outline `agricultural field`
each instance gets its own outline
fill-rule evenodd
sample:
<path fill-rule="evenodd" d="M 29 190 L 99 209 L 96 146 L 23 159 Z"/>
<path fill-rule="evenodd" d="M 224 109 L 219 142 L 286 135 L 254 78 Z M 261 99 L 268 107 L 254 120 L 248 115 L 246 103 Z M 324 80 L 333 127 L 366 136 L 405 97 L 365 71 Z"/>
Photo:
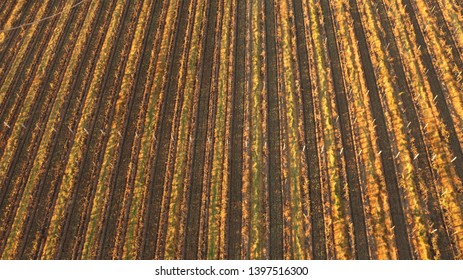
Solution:
<path fill-rule="evenodd" d="M 463 259 L 463 3 L 458 0 L 45 0 L 1 0 L 0 9 L 0 259 Z"/>

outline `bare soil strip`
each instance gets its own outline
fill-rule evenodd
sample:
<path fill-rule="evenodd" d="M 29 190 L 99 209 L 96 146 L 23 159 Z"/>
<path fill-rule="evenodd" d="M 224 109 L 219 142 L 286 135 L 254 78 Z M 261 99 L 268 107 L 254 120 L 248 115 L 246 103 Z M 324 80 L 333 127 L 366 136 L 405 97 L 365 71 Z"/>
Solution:
<path fill-rule="evenodd" d="M 246 1 L 242 0 L 238 0 L 236 10 L 235 49 L 233 98 L 232 105 L 232 126 L 231 157 L 230 159 L 231 163 L 229 197 L 228 228 L 228 259 L 241 259 L 241 246 L 242 188 L 243 184 L 242 180 L 243 170 L 243 144 L 244 98 L 246 83 L 245 78 L 246 38 Z"/>
<path fill-rule="evenodd" d="M 309 63 L 306 38 L 306 33 L 302 9 L 302 0 L 293 0 L 293 6 L 295 18 L 296 29 L 297 51 L 301 84 L 301 92 L 303 104 L 304 123 L 306 148 L 305 153 L 306 160 L 309 164 L 309 198 L 312 229 L 311 235 L 313 247 L 312 249 L 313 259 L 327 259 L 326 253 L 325 226 L 322 205 L 323 205 L 320 178 L 320 168 L 317 144 L 316 125 L 316 121 L 314 109 L 312 88 L 309 70 Z"/>
<path fill-rule="evenodd" d="M 145 214 L 145 221 L 142 256 L 143 259 L 150 259 L 154 258 L 156 247 L 162 199 L 165 186 L 164 183 L 166 167 L 166 162 L 168 154 L 172 130 L 173 116 L 173 110 L 177 96 L 178 80 L 184 46 L 186 27 L 189 18 L 188 11 L 189 1 L 184 0 L 180 5 L 176 35 L 172 47 L 174 51 L 169 64 L 169 79 L 165 90 L 166 94 L 161 109 L 161 124 L 157 133 L 159 136 L 156 154 L 156 160 L 151 172 L 151 179 L 152 181 L 150 185 L 147 203 L 147 210 Z"/>
<path fill-rule="evenodd" d="M 6 75 L 9 71 L 16 54 L 24 38 L 26 31 L 18 29 L 11 32 L 6 33 L 7 38 L 5 42 L 0 46 L 0 85 L 3 85 Z M 44 3 L 37 1 L 29 1 L 24 8 L 26 12 L 20 14 L 17 22 L 29 21 L 33 19 L 40 7 Z"/>
<path fill-rule="evenodd" d="M 427 70 L 428 70 L 427 75 L 433 94 L 438 96 L 436 100 L 436 104 L 439 111 L 440 116 L 444 123 L 449 133 L 449 141 L 451 150 L 456 158 L 455 159 L 456 170 L 461 182 L 463 182 L 463 152 L 456 132 L 454 123 L 447 105 L 445 96 L 443 92 L 444 90 L 438 76 L 436 69 L 433 64 L 431 56 L 422 31 L 420 27 L 414 10 L 410 0 L 402 0 L 405 6 L 405 10 L 409 16 L 412 22 L 412 27 L 416 36 L 416 41 L 422 50 L 421 57 Z"/>
<path fill-rule="evenodd" d="M 363 201 L 356 158 L 356 154 L 351 124 L 350 122 L 351 118 L 348 106 L 347 95 L 345 90 L 341 66 L 339 57 L 339 53 L 330 5 L 328 0 L 323 0 L 321 3 L 325 24 L 325 30 L 327 35 L 329 56 L 330 57 L 334 88 L 336 96 L 336 104 L 338 112 L 342 137 L 342 145 L 344 148 L 344 154 L 349 192 L 349 196 L 352 214 L 352 221 L 354 226 L 355 244 L 355 253 L 357 259 L 369 259 L 370 257 L 366 232 L 365 217 L 363 206 Z"/>
<path fill-rule="evenodd" d="M 125 122 L 123 134 L 123 141 L 119 149 L 116 172 L 113 176 L 114 186 L 113 191 L 115 195 L 111 198 L 112 206 L 109 210 L 109 215 L 105 223 L 106 225 L 102 237 L 102 246 L 101 258 L 106 259 L 115 258 L 120 259 L 122 256 L 122 243 L 116 248 L 112 247 L 115 243 L 116 233 L 117 230 L 114 226 L 108 229 L 107 225 L 115 225 L 119 216 L 123 215 L 124 224 L 120 226 L 125 229 L 128 215 L 129 205 L 124 213 L 119 213 L 119 208 L 122 202 L 126 184 L 128 172 L 128 167 L 130 163 L 133 142 L 134 142 L 136 128 L 135 124 L 139 112 L 143 97 L 144 81 L 148 78 L 147 75 L 149 64 L 156 32 L 153 30 L 158 26 L 162 7 L 161 1 L 153 1 L 155 2 L 152 6 L 151 16 L 148 22 L 148 27 L 142 43 L 143 47 L 135 76 L 134 94 L 131 98 L 127 118 Z M 112 250 L 116 250 L 115 255 L 112 255 Z"/>
<path fill-rule="evenodd" d="M 28 116 L 27 121 L 23 124 L 23 128 L 20 134 L 16 140 L 17 145 L 12 147 L 15 149 L 5 177 L 1 179 L 4 186 L 0 194 L 1 204 L 0 209 L 2 209 L 1 213 L 10 217 L 10 221 L 13 222 L 13 218 L 22 195 L 24 188 L 20 188 L 14 178 L 21 180 L 28 177 L 24 175 L 25 168 L 31 164 L 28 160 L 30 155 L 23 148 L 31 137 L 31 132 L 35 130 L 33 124 L 36 118 L 31 117 L 41 112 L 37 109 L 40 102 L 36 99 L 32 106 L 32 116 Z M 21 69 L 21 74 L 16 76 L 21 76 L 24 80 L 13 83 L 8 91 L 10 96 L 20 96 L 10 93 L 17 92 L 27 94 L 27 89 L 30 85 L 37 70 L 40 58 L 40 54 L 45 50 L 47 44 L 44 42 L 49 40 L 55 25 L 58 21 L 54 21 L 48 28 L 44 27 L 38 31 L 46 40 L 40 40 L 41 37 L 37 38 L 32 44 L 42 43 L 36 48 L 34 53 L 29 53 L 26 60 L 34 65 L 33 69 L 28 74 L 25 69 Z M 21 106 L 18 104 L 15 108 L 10 110 L 16 112 L 12 114 L 15 121 L 19 115 L 18 111 Z M 9 134 L 12 130 L 9 129 L 3 136 L 1 141 L 6 145 Z M 6 228 L 7 234 L 9 234 L 10 224 Z M 23 102 L 18 102 L 10 101 L 14 104 Z M 41 96 L 43 101 L 44 96 L 43 93 Z M 13 207 L 7 207 L 11 203 Z M 10 119 L 9 123 L 15 122 Z M 0 247 L 0 252 L 4 249 Z M 36 97 L 40 100 L 40 96 Z M 24 76 L 29 74 L 31 76 Z M 49 75 L 47 79 L 51 77 Z"/>
<path fill-rule="evenodd" d="M 411 259 L 412 257 L 408 236 L 407 228 L 403 211 L 401 196 L 396 176 L 396 172 L 391 149 L 391 145 L 387 131 L 386 122 L 378 90 L 375 76 L 363 25 L 360 16 L 356 0 L 351 2 L 351 13 L 354 21 L 356 37 L 358 38 L 362 63 L 365 69 L 364 73 L 368 88 L 371 106 L 371 110 L 376 121 L 376 132 L 378 136 L 378 145 L 382 151 L 381 155 L 381 159 L 384 171 L 389 203 L 390 204 L 391 214 L 394 226 L 394 230 L 399 259 Z"/>
<path fill-rule="evenodd" d="M 394 68 L 399 88 L 400 95 L 404 108 L 407 119 L 410 123 L 410 131 L 417 149 L 417 153 L 421 155 L 417 159 L 419 169 L 423 179 L 428 184 L 430 191 L 430 195 L 427 199 L 427 207 L 430 212 L 431 221 L 438 231 L 438 247 L 443 259 L 453 258 L 451 251 L 451 246 L 450 239 L 447 232 L 441 211 L 438 195 L 435 185 L 433 175 L 433 171 L 425 144 L 423 139 L 423 135 L 420 126 L 419 118 L 411 95 L 411 91 L 407 83 L 404 67 L 400 58 L 400 53 L 395 40 L 390 22 L 388 18 L 381 0 L 377 6 L 383 26 L 385 29 L 385 39 L 390 45 L 390 50 Z"/>
<path fill-rule="evenodd" d="M 275 21 L 274 0 L 265 1 L 265 26 L 266 34 L 265 38 L 266 42 L 266 67 L 267 87 L 268 121 L 268 153 L 269 157 L 268 162 L 268 170 L 269 214 L 270 230 L 269 243 L 270 259 L 283 259 L 283 227 L 282 204 L 282 193 L 280 147 L 280 122 L 279 101 L 278 92 L 276 43 L 275 38 Z"/>
<path fill-rule="evenodd" d="M 198 259 L 198 251 L 200 224 L 201 206 L 204 201 L 201 201 L 202 193 L 205 189 L 203 177 L 205 172 L 204 168 L 207 139 L 208 110 L 211 97 L 211 87 L 212 75 L 214 52 L 217 28 L 217 19 L 218 1 L 212 1 L 208 8 L 207 15 L 206 36 L 204 40 L 204 45 L 202 67 L 202 72 L 200 82 L 199 96 L 196 115 L 196 129 L 194 139 L 193 162 L 191 174 L 190 185 L 188 189 L 188 210 L 186 222 L 186 227 L 189 231 L 185 238 L 183 253 L 185 259 Z"/>
<path fill-rule="evenodd" d="M 71 96 L 65 105 L 65 112 L 63 121 L 58 129 L 56 144 L 52 146 L 50 154 L 51 159 L 42 178 L 43 182 L 48 182 L 56 184 L 60 187 L 64 173 L 65 166 L 58 162 L 68 162 L 70 150 L 74 143 L 75 135 L 71 131 L 76 131 L 82 112 L 86 97 L 90 84 L 90 79 L 93 75 L 104 40 L 104 35 L 107 31 L 110 22 L 108 19 L 115 7 L 115 3 L 104 5 L 104 4 L 99 9 L 92 33 L 86 43 L 83 56 L 86 57 L 78 66 L 78 73 L 85 73 L 87 70 L 91 75 L 78 75 L 71 87 Z M 91 192 L 88 187 L 80 187 L 74 189 L 65 215 L 64 224 L 60 239 L 61 241 L 57 251 L 56 259 L 72 259 L 76 257 L 74 252 L 77 244 L 83 237 L 79 235 L 82 227 L 81 222 L 85 219 Z"/>

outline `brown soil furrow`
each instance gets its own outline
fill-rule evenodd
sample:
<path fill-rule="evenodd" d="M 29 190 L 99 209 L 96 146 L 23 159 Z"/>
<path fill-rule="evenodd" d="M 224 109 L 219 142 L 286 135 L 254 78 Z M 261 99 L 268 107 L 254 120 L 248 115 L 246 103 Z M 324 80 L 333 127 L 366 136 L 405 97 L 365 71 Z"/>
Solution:
<path fill-rule="evenodd" d="M 16 121 L 23 107 L 27 94 L 31 94 L 28 90 L 38 69 L 40 60 L 54 29 L 54 25 L 57 21 L 56 19 L 51 22 L 51 25 L 41 25 L 35 33 L 19 66 L 6 92 L 6 96 L 0 106 L 0 122 L 9 124 L 10 127 L 17 125 Z M 4 154 L 7 142 L 13 129 L 3 126 L 0 129 L 0 157 Z M 47 8 L 51 11 L 54 2 Z M 40 98 L 36 94 L 36 98 Z"/>
<path fill-rule="evenodd" d="M 173 107 L 173 116 L 169 149 L 165 163 L 166 169 L 164 176 L 164 188 L 161 206 L 156 246 L 155 259 L 164 259 L 169 214 L 172 190 L 172 185 L 175 161 L 177 150 L 180 120 L 184 101 L 185 89 L 188 67 L 188 57 L 190 53 L 191 40 L 196 13 L 197 2 L 191 2 L 187 13 L 190 15 L 186 28 L 184 47 L 182 55 L 182 68 L 180 69 L 177 88 L 177 92 L 178 96 Z"/>
<path fill-rule="evenodd" d="M 12 181 L 16 181 L 23 188 L 25 188 L 26 180 L 31 169 L 35 158 L 37 154 L 39 145 L 45 131 L 43 128 L 46 124 L 55 99 L 69 61 L 69 53 L 73 48 L 76 42 L 78 32 L 82 26 L 83 18 L 79 21 L 74 20 L 86 11 L 74 9 L 67 20 L 66 25 L 60 36 L 57 51 L 51 63 L 51 67 L 47 72 L 49 74 L 45 80 L 44 85 L 39 93 L 39 99 L 36 103 L 36 107 L 31 115 L 32 122 L 26 126 L 29 128 L 27 135 L 20 150 L 19 158 L 30 159 L 28 160 L 19 160 L 27 165 L 15 165 L 15 169 L 13 172 Z M 38 258 L 38 252 L 39 248 L 30 248 L 35 242 L 45 234 L 46 228 L 42 223 L 42 220 L 46 215 L 40 211 L 49 211 L 50 205 L 54 205 L 54 200 L 50 197 L 56 197 L 57 189 L 48 190 L 49 185 L 39 185 L 39 188 L 36 199 L 36 206 L 31 214 L 31 223 L 26 226 L 23 246 L 18 253 L 21 259 L 34 259 Z M 27 239 L 32 232 L 34 242 Z M 71 30 L 73 24 L 76 24 L 75 28 Z M 51 84 L 56 85 L 56 87 L 52 89 Z M 39 210 L 39 214 L 34 213 Z M 37 216 L 40 218 L 33 219 Z"/>
<path fill-rule="evenodd" d="M 151 259 L 155 257 L 156 246 L 158 235 L 158 230 L 160 219 L 162 199 L 165 186 L 164 182 L 166 169 L 166 163 L 168 155 L 173 123 L 173 111 L 176 99 L 178 98 L 178 82 L 181 64 L 182 55 L 185 47 L 185 39 L 186 27 L 191 14 L 188 14 L 189 1 L 184 0 L 180 5 L 176 32 L 174 41 L 172 45 L 173 54 L 170 59 L 167 84 L 165 88 L 165 97 L 161 106 L 160 115 L 161 123 L 155 134 L 158 136 L 155 152 L 155 161 L 151 169 L 151 173 L 147 201 L 147 209 L 145 213 L 145 224 L 143 230 L 142 259 Z"/>
<path fill-rule="evenodd" d="M 444 90 L 437 74 L 436 68 L 434 67 L 431 56 L 422 31 L 419 24 L 412 6 L 410 0 L 402 0 L 405 6 L 405 10 L 411 19 L 413 30 L 416 36 L 416 41 L 422 51 L 421 53 L 421 57 L 427 70 L 427 77 L 430 83 L 431 89 L 434 95 L 437 96 L 436 103 L 441 118 L 449 133 L 449 141 L 451 150 L 456 158 L 455 161 L 456 170 L 461 182 L 463 182 L 463 152 L 456 132 L 454 123 L 447 105 Z"/>
<path fill-rule="evenodd" d="M 224 16 L 224 1 L 219 3 L 216 27 L 215 32 L 216 33 L 215 37 L 214 58 L 212 70 L 211 92 L 212 96 L 211 100 L 209 102 L 209 111 L 206 141 L 206 151 L 203 186 L 206 186 L 202 193 L 202 200 L 207 202 L 203 203 L 200 212 L 201 214 L 200 219 L 199 250 L 198 255 L 199 259 L 206 259 L 207 255 L 208 227 L 209 214 L 208 210 L 211 204 L 210 199 L 211 187 L 212 181 L 213 157 L 215 152 L 214 145 L 217 141 L 214 136 L 214 131 L 217 126 L 216 126 L 218 111 L 218 97 L 220 61 L 220 51 L 221 47 L 220 40 L 222 36 L 222 24 Z"/>
<path fill-rule="evenodd" d="M 7 215 L 12 223 L 16 208 L 19 203 L 18 199 L 22 197 L 23 189 L 13 182 L 13 177 L 18 178 L 23 178 L 24 167 L 29 162 L 27 161 L 29 154 L 23 151 L 23 146 L 27 143 L 27 139 L 31 137 L 31 133 L 36 127 L 32 125 L 34 118 L 29 116 L 27 120 L 23 125 L 23 128 L 18 138 L 16 146 L 6 175 L 1 182 L 4 187 L 1 188 L 0 197 L 1 220 L 3 220 Z M 30 77 L 21 83 L 13 84 L 10 88 L 9 92 L 13 92 L 16 90 L 23 92 L 27 95 L 27 88 L 31 83 L 38 67 L 39 53 L 43 52 L 46 47 L 46 40 L 42 40 L 35 55 L 30 55 L 30 59 L 34 61 L 34 66 Z M 46 39 L 50 36 L 54 27 L 55 21 L 50 28 L 42 31 L 43 35 Z M 34 102 L 32 106 L 32 114 L 40 113 L 37 109 L 38 102 Z M 17 105 L 15 109 L 15 113 L 13 115 L 15 119 L 19 116 L 21 106 Z M 8 234 L 10 225 L 6 226 L 6 234 Z M 6 146 L 7 139 L 3 139 L 2 142 Z M 7 133 L 1 136 L 7 136 L 10 133 Z M 22 168 L 18 168 L 18 164 L 22 166 Z M 4 248 L 0 248 L 1 252 Z M 20 89 L 15 88 L 20 86 Z M 47 79 L 51 78 L 49 75 Z M 35 43 L 39 41 L 38 39 Z"/>
<path fill-rule="evenodd" d="M 131 160 L 128 177 L 126 182 L 126 186 L 131 186 L 136 184 L 136 178 L 139 167 L 139 156 L 143 151 L 143 136 L 146 132 L 145 122 L 150 110 L 149 106 L 152 100 L 153 90 L 157 88 L 154 83 L 156 79 L 147 79 L 145 84 L 139 85 L 143 91 L 141 110 L 138 114 L 135 135 L 135 142 L 131 151 Z M 168 68 L 160 66 L 157 64 L 162 63 L 159 59 L 164 38 L 163 37 L 167 23 L 168 15 L 168 7 L 171 5 L 170 0 L 162 3 L 161 13 L 159 19 L 159 25 L 156 31 L 153 44 L 154 46 L 148 68 L 147 77 L 151 76 L 161 67 L 162 77 L 165 80 Z M 135 247 L 134 252 L 123 252 L 123 254 L 129 254 L 137 256 L 137 258 L 141 258 L 143 250 L 143 233 L 136 235 L 135 245 L 130 245 Z M 147 206 L 145 202 L 145 205 L 137 205 L 141 208 L 140 213 L 136 214 L 134 220 L 138 223 L 140 228 L 144 227 L 142 218 L 147 216 L 143 214 Z M 163 102 L 163 94 L 155 91 L 159 100 L 157 103 Z M 171 31 L 172 32 L 166 44 L 170 44 L 175 36 L 175 32 Z M 170 49 L 165 56 L 168 61 L 174 50 Z M 137 195 L 134 191 L 127 204 L 132 204 L 133 198 Z M 150 145 L 150 149 L 154 150 L 158 141 L 152 141 L 155 142 Z M 152 131 L 155 131 L 159 124 L 156 120 Z M 149 190 L 142 190 L 143 196 L 146 200 L 146 194 Z M 147 155 L 151 163 L 155 155 Z M 132 213 L 129 210 L 127 218 L 130 219 Z M 152 107 L 159 108 L 160 104 L 154 104 Z M 174 30 L 175 26 L 175 22 L 171 24 L 174 25 L 170 30 Z M 130 225 L 131 221 L 127 220 L 127 224 Z M 155 120 L 159 119 L 158 115 Z"/>
<path fill-rule="evenodd" d="M 302 0 L 293 0 L 293 6 L 295 19 L 298 62 L 300 77 L 301 91 L 304 121 L 305 143 L 306 148 L 305 153 L 306 160 L 309 166 L 309 194 L 312 247 L 312 253 L 311 255 L 313 259 L 326 259 L 325 223 L 322 209 L 323 205 L 320 176 L 320 165 L 317 144 L 316 125 L 316 121 L 314 109 L 312 87 L 310 75 L 310 68 L 309 63 L 305 28 L 302 7 Z"/>
<path fill-rule="evenodd" d="M 140 54 L 141 57 L 138 62 L 137 71 L 135 74 L 135 84 L 133 90 L 134 93 L 130 100 L 127 118 L 124 125 L 124 129 L 122 133 L 123 139 L 119 149 L 118 155 L 116 172 L 113 176 L 115 197 L 110 198 L 113 206 L 109 211 L 109 215 L 105 223 L 114 225 L 122 214 L 125 218 L 121 228 L 126 228 L 128 213 L 130 206 L 129 204 L 124 213 L 119 213 L 117 208 L 122 202 L 122 197 L 126 184 L 128 167 L 130 163 L 132 148 L 135 136 L 136 126 L 131 124 L 136 123 L 140 107 L 142 103 L 144 82 L 147 78 L 147 74 L 151 55 L 156 33 L 152 31 L 159 23 L 162 5 L 160 1 L 153 1 L 151 15 L 146 33 L 144 37 Z M 116 249 L 111 246 L 115 241 L 117 228 L 113 227 L 111 229 L 107 228 L 102 235 L 102 244 L 103 244 L 101 256 L 106 259 L 111 257 L 121 258 L 122 254 L 122 247 L 123 243 L 119 244 Z M 117 252 L 112 256 L 113 249 Z"/>
<path fill-rule="evenodd" d="M 357 4 L 357 1 L 351 1 L 351 14 L 354 20 L 355 29 L 355 33 L 358 40 L 361 58 L 368 89 L 372 113 L 376 121 L 376 132 L 378 136 L 377 141 L 381 151 L 381 160 L 385 176 L 386 185 L 393 223 L 399 259 L 411 259 L 412 255 L 408 238 L 408 233 L 403 209 L 401 196 L 396 175 L 395 165 L 393 159 L 390 140 L 388 135 L 385 117 L 381 103 L 376 80 L 363 25 L 360 16 Z"/>
<path fill-rule="evenodd" d="M 126 6 L 130 7 L 124 11 L 123 18 L 127 16 L 128 20 L 120 28 L 123 36 L 116 41 L 117 47 L 114 53 L 114 57 L 109 60 L 116 64 L 109 65 L 109 75 L 104 78 L 103 86 L 100 91 L 105 94 L 96 114 L 98 117 L 92 128 L 93 134 L 90 132 L 91 138 L 89 141 L 89 152 L 87 152 L 82 169 L 81 177 L 83 180 L 78 183 L 78 186 L 86 188 L 95 188 L 103 159 L 104 153 L 109 137 L 111 124 L 114 116 L 115 103 L 117 99 L 117 94 L 121 86 L 122 80 L 123 72 L 126 66 L 133 39 L 135 29 L 134 28 L 138 20 L 139 13 L 142 3 L 141 1 L 137 4 L 130 3 Z M 97 252 L 96 258 L 101 259 L 101 242 Z M 111 207 L 110 201 L 104 207 Z M 107 226 L 103 225 L 101 231 L 105 230 Z M 91 162 L 91 167 L 86 168 Z"/>
<path fill-rule="evenodd" d="M 16 29 L 5 33 L 6 38 L 7 37 L 6 41 L 0 47 L 0 85 L 2 85 L 9 71 L 15 56 L 24 38 L 27 31 L 20 29 Z M 29 22 L 34 20 L 34 17 L 42 4 L 44 4 L 38 1 L 29 1 L 23 9 L 28 12 L 22 13 L 16 21 L 18 24 L 24 22 Z M 37 32 L 33 36 L 37 36 Z"/>
<path fill-rule="evenodd" d="M 137 84 L 137 89 L 143 92 L 140 110 L 137 114 L 134 141 L 132 148 L 131 146 L 129 168 L 126 181 L 124 182 L 126 187 L 135 185 L 135 181 L 139 158 L 138 157 L 141 150 L 142 137 L 145 128 L 144 123 L 147 113 L 150 96 L 152 93 L 154 79 L 149 79 L 150 73 L 154 73 L 157 65 L 162 42 L 162 35 L 165 30 L 167 9 L 165 7 L 169 6 L 169 1 L 165 1 L 159 8 L 161 12 L 159 16 L 158 25 L 152 42 L 153 46 L 150 59 L 145 66 L 146 67 L 146 78 L 145 83 Z M 127 200 L 127 210 L 124 217 L 120 219 L 125 219 L 125 223 L 129 226 L 130 213 L 130 209 L 135 193 L 134 190 Z M 141 255 L 141 244 L 135 250 L 135 255 Z M 141 237 L 139 235 L 137 242 L 140 244 Z M 124 230 L 122 234 L 125 235 L 126 231 Z M 125 249 L 123 245 L 121 249 Z M 149 65 L 155 65 L 154 67 Z M 122 252 L 123 254 L 128 252 Z"/>
<path fill-rule="evenodd" d="M 246 1 L 238 0 L 236 7 L 236 18 L 234 62 L 232 111 L 230 169 L 229 203 L 228 208 L 228 259 L 241 259 L 241 234 L 242 202 L 243 146 L 243 132 L 244 110 L 245 77 L 246 41 Z"/>
<path fill-rule="evenodd" d="M 390 45 L 391 58 L 393 58 L 392 62 L 396 76 L 398 84 L 400 95 L 404 108 L 407 119 L 411 123 L 409 131 L 414 140 L 418 154 L 424 155 L 416 159 L 422 177 L 429 187 L 430 193 L 426 201 L 432 224 L 437 228 L 438 236 L 438 247 L 443 259 L 452 258 L 450 239 L 447 233 L 441 209 L 435 184 L 433 170 L 430 162 L 429 153 L 423 139 L 423 134 L 420 127 L 419 117 L 411 95 L 411 91 L 407 82 L 403 63 L 400 57 L 400 53 L 395 40 L 390 22 L 388 18 L 381 0 L 378 4 L 379 15 L 385 29 L 385 39 Z"/>
<path fill-rule="evenodd" d="M 5 22 L 7 21 L 10 15 L 16 4 L 13 0 L 9 3 L 5 0 L 4 2 L 0 4 L 0 29 L 3 29 L 4 27 Z M 27 3 L 31 3 L 30 1 Z"/>
<path fill-rule="evenodd" d="M 281 172 L 280 168 L 281 164 L 280 151 L 280 117 L 278 95 L 277 66 L 275 21 L 274 0 L 265 1 L 266 58 L 267 96 L 268 111 L 267 115 L 268 131 L 268 188 L 269 196 L 268 200 L 269 210 L 270 233 L 269 240 L 269 253 L 270 259 L 283 259 L 283 227 L 282 204 L 282 191 Z"/>
<path fill-rule="evenodd" d="M 214 102 L 216 95 L 212 93 L 213 87 L 213 68 L 217 53 L 215 52 L 218 30 L 218 11 L 219 5 L 218 1 L 212 1 L 208 6 L 207 16 L 206 35 L 204 42 L 202 67 L 201 72 L 199 95 L 197 102 L 197 108 L 195 120 L 194 145 L 192 157 L 193 165 L 191 171 L 190 187 L 188 191 L 186 226 L 188 232 L 185 236 L 183 255 L 185 259 L 197 259 L 200 254 L 200 231 L 201 209 L 207 201 L 202 201 L 203 195 L 207 188 L 204 178 L 208 174 L 206 162 L 206 154 L 208 142 L 208 123 L 211 122 L 210 117 L 211 112 L 210 107 Z"/>
<path fill-rule="evenodd" d="M 108 60 L 108 64 L 99 89 L 97 90 L 100 94 L 96 103 L 96 107 L 92 113 L 92 119 L 88 128 L 87 127 L 89 136 L 86 140 L 85 150 L 77 176 L 77 187 L 90 190 L 91 195 L 86 198 L 90 200 L 90 206 L 84 215 L 88 219 L 82 219 L 80 224 L 82 232 L 82 237 L 74 253 L 79 259 L 82 252 L 85 238 L 84 236 L 87 230 L 89 215 L 92 209 L 98 176 L 109 136 L 109 129 L 112 122 L 114 107 L 118 91 L 121 85 L 122 81 L 121 77 L 126 64 L 134 33 L 134 26 L 137 22 L 139 13 L 137 12 L 140 7 L 141 1 L 137 5 L 129 1 L 123 8 L 120 22 L 116 28 L 119 32 L 114 41 Z M 96 258 L 100 258 L 100 245 L 92 251 L 92 257 Z M 102 217 L 93 217 L 96 219 Z M 108 207 L 107 203 L 104 207 Z M 103 227 L 98 230 L 103 230 Z"/>
<path fill-rule="evenodd" d="M 325 22 L 325 29 L 328 41 L 328 49 L 331 65 L 330 64 L 333 77 L 333 84 L 336 97 L 336 104 L 339 116 L 342 139 L 342 143 L 345 161 L 350 204 L 351 208 L 355 239 L 355 253 L 357 259 L 370 259 L 369 248 L 367 238 L 362 193 L 359 179 L 359 175 L 353 136 L 352 129 L 350 121 L 351 117 L 349 111 L 347 97 L 344 85 L 343 76 L 340 62 L 337 42 L 330 4 L 328 0 L 322 0 L 321 5 Z"/>
<path fill-rule="evenodd" d="M 74 143 L 75 137 L 75 133 L 70 132 L 76 130 L 82 111 L 86 97 L 90 84 L 104 40 L 104 35 L 109 26 L 108 18 L 116 3 L 109 5 L 100 5 L 97 17 L 92 25 L 91 32 L 84 49 L 82 59 L 76 72 L 81 74 L 77 76 L 70 87 L 70 96 L 67 101 L 63 106 L 62 121 L 57 130 L 56 137 L 54 143 L 49 150 L 49 159 L 47 162 L 46 171 L 41 178 L 41 183 L 47 181 L 59 188 L 61 183 L 61 179 L 64 173 L 65 164 L 61 164 L 68 162 L 70 150 Z M 75 242 L 80 238 L 76 232 L 79 225 L 79 219 L 82 214 L 85 203 L 88 190 L 84 188 L 76 188 L 73 193 L 65 214 L 64 224 L 60 239 L 61 241 L 58 247 L 56 258 L 61 259 L 71 259 L 73 256 L 73 250 Z"/>
<path fill-rule="evenodd" d="M 431 10 L 437 19 L 438 23 L 440 23 L 440 27 L 445 34 L 444 38 L 446 42 L 446 45 L 450 46 L 453 59 L 456 64 L 458 69 L 463 69 L 463 61 L 462 63 L 463 54 L 461 50 L 457 46 L 456 40 L 454 36 L 456 36 L 450 30 L 448 22 L 445 19 L 445 17 L 442 11 L 442 8 L 438 1 L 433 2 L 429 3 L 429 0 L 425 0 L 430 4 L 427 5 L 432 5 L 433 9 Z"/>

